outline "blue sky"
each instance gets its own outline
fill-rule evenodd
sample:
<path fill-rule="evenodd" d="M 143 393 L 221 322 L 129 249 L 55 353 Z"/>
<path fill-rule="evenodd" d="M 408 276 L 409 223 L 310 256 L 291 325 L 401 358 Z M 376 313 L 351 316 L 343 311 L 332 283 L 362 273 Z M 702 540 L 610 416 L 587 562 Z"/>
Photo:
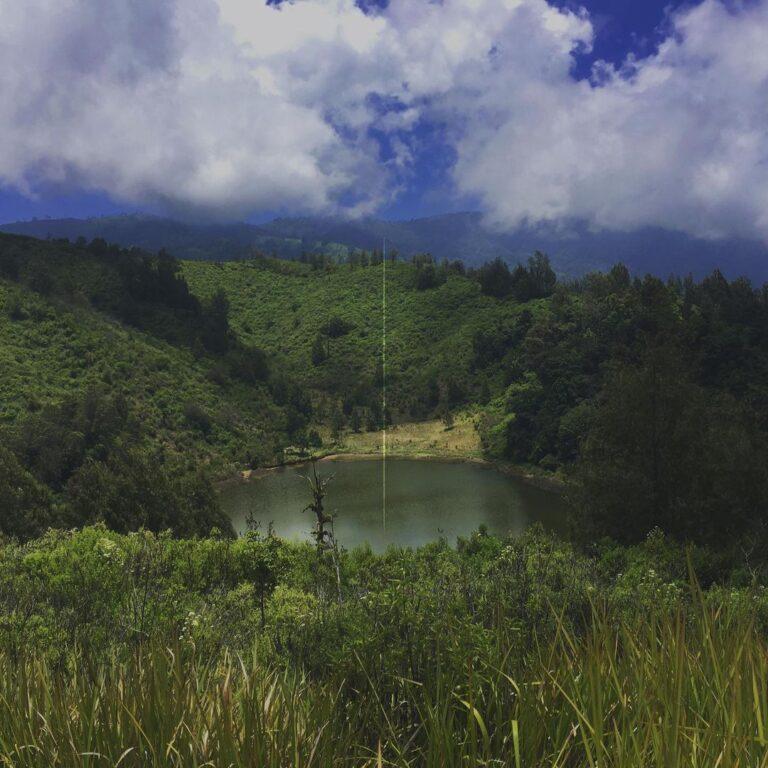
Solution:
<path fill-rule="evenodd" d="M 581 219 L 596 227 L 623 230 L 654 224 L 711 237 L 734 234 L 768 239 L 768 55 L 758 50 L 768 34 L 768 0 L 704 0 L 687 4 L 654 0 L 475 0 L 368 0 L 362 8 L 351 0 L 299 0 L 274 4 L 259 0 L 137 0 L 128 7 L 119 0 L 76 0 L 64 7 L 52 0 L 31 0 L 23 9 L 3 8 L 6 41 L 0 56 L 4 97 L 0 115 L 0 221 L 42 217 L 79 217 L 146 211 L 190 218 L 264 220 L 278 214 L 345 214 L 409 218 L 455 210 L 481 209 L 490 226 L 510 229 L 530 222 Z"/>

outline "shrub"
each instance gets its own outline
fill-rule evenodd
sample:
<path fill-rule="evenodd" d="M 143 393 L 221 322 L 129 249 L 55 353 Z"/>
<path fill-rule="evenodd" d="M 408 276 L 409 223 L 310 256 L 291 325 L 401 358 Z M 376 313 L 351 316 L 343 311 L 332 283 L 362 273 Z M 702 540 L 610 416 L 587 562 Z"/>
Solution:
<path fill-rule="evenodd" d="M 331 338 L 339 338 L 349 333 L 354 327 L 354 325 L 344 320 L 338 316 L 332 316 L 328 323 L 327 330 L 327 335 Z"/>
<path fill-rule="evenodd" d="M 53 508 L 52 498 L 49 490 L 36 481 L 34 477 L 21 466 L 14 454 L 0 445 L 0 533 L 21 539 L 27 539 L 39 535 L 49 526 L 54 525 L 57 521 Z"/>
<path fill-rule="evenodd" d="M 207 411 L 194 401 L 188 401 L 183 408 L 183 412 L 184 418 L 189 426 L 200 431 L 206 436 L 211 432 L 213 425 L 212 420 Z"/>

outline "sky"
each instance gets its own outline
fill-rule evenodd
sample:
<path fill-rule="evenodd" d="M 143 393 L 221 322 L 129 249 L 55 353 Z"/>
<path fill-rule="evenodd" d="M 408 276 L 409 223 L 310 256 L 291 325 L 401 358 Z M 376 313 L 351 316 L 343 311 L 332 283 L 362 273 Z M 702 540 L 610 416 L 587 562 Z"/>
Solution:
<path fill-rule="evenodd" d="M 52 0 L 0 1 L 0 221 L 40 217 L 85 216 L 147 211 L 194 220 L 265 220 L 276 215 L 372 215 L 405 219 L 454 210 L 481 210 L 489 227 L 508 231 L 524 225 L 582 220 L 596 229 L 626 231 L 655 225 L 711 238 L 734 236 L 768 239 L 768 0 L 702 0 L 686 3 L 647 0 L 349 0 Z"/>

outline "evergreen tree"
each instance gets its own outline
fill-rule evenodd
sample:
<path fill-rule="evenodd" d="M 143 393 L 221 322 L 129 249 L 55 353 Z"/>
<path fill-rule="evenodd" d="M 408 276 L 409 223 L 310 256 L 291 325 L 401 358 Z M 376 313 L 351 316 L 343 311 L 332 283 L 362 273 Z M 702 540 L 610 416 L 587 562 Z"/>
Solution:
<path fill-rule="evenodd" d="M 498 298 L 503 298 L 509 295 L 512 289 L 512 277 L 506 263 L 500 257 L 494 260 L 486 263 L 481 266 L 478 272 L 478 278 L 480 283 L 481 291 L 486 295 Z"/>
<path fill-rule="evenodd" d="M 314 366 L 319 366 L 328 358 L 326 344 L 322 334 L 317 334 L 311 350 L 311 361 Z"/>

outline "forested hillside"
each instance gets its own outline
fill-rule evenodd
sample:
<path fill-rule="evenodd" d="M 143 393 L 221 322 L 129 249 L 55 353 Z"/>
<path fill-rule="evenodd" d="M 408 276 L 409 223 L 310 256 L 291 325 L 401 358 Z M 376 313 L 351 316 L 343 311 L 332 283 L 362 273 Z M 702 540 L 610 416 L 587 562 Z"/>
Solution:
<path fill-rule="evenodd" d="M 284 363 L 286 371 L 306 389 L 325 393 L 342 411 L 346 422 L 356 411 L 364 423 L 380 407 L 383 316 L 381 258 L 373 265 L 325 265 L 283 264 L 262 260 L 223 263 L 189 262 L 182 268 L 192 290 L 204 299 L 223 288 L 229 300 L 232 327 L 244 341 L 264 349 Z M 412 263 L 390 262 L 387 268 L 387 377 L 390 405 L 398 421 L 426 417 L 440 410 L 476 401 L 484 385 L 480 378 L 472 375 L 475 334 L 490 322 L 513 326 L 524 305 L 516 301 L 502 302 L 483 294 L 477 281 L 468 278 L 455 266 L 436 268 L 431 264 L 420 269 Z M 535 301 L 525 306 L 533 313 L 538 311 Z"/>
<path fill-rule="evenodd" d="M 538 255 L 512 271 L 498 260 L 468 273 L 457 263 L 434 264 L 427 260 L 390 265 L 388 272 L 387 343 L 390 412 L 382 417 L 394 423 L 451 414 L 469 408 L 480 414 L 479 425 L 487 456 L 563 473 L 569 478 L 583 533 L 589 536 L 606 533 L 633 541 L 656 525 L 682 536 L 697 538 L 730 534 L 756 525 L 768 493 L 766 435 L 768 428 L 768 293 L 743 279 L 729 282 L 718 271 L 699 283 L 690 279 L 632 279 L 624 266 L 559 287 L 545 257 Z M 223 286 L 230 300 L 233 326 L 246 341 L 268 349 L 306 389 L 322 395 L 316 416 L 355 431 L 380 419 L 381 265 L 372 265 L 315 263 L 274 269 L 265 262 L 184 265 L 192 289 L 204 297 Z"/>
<path fill-rule="evenodd" d="M 566 478 L 582 535 L 638 539 L 656 525 L 676 535 L 701 539 L 754 533 L 767 495 L 768 367 L 768 294 L 743 280 L 728 282 L 718 272 L 698 283 L 690 279 L 632 278 L 623 266 L 562 285 L 541 253 L 511 270 L 500 259 L 470 271 L 460 262 L 436 262 L 429 256 L 386 263 L 388 411 L 382 413 L 382 254 L 357 253 L 344 262 L 316 256 L 292 263 L 263 257 L 231 262 L 179 262 L 167 255 L 120 249 L 97 239 L 89 244 L 2 237 L 2 412 L 7 472 L 23 472 L 53 496 L 42 505 L 87 521 L 99 515 L 86 501 L 134 462 L 150 462 L 171 477 L 223 477 L 240 469 L 282 462 L 288 445 L 298 451 L 343 445 L 344 435 L 441 417 L 448 430 L 455 416 L 470 413 L 478 427 L 486 456 Z"/>
<path fill-rule="evenodd" d="M 189 291 L 173 258 L 117 249 L 99 240 L 85 246 L 4 236 L 0 252 L 0 358 L 3 373 L 0 383 L 0 465 L 6 497 L 3 529 L 29 536 L 53 523 L 84 522 L 106 516 L 119 531 L 144 526 L 158 530 L 169 527 L 179 532 L 208 532 L 213 524 L 228 530 L 230 525 L 220 513 L 208 478 L 230 473 L 245 464 L 272 460 L 287 441 L 289 415 L 270 390 L 268 362 L 261 351 L 243 345 L 228 328 L 226 300 L 220 295 L 203 305 Z"/>

